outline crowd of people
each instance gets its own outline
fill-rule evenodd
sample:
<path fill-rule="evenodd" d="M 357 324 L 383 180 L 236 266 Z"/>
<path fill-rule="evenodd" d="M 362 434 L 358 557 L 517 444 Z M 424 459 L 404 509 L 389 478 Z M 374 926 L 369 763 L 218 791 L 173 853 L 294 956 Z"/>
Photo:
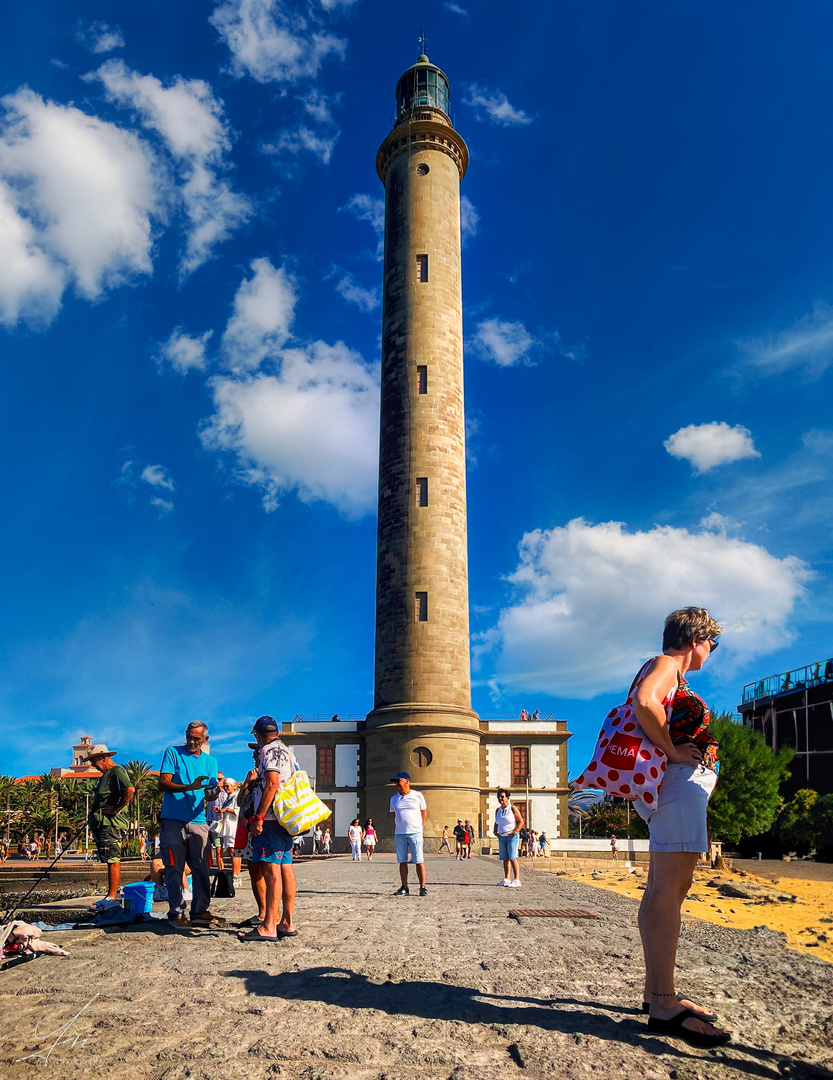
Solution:
<path fill-rule="evenodd" d="M 705 702 L 691 690 L 684 676 L 701 669 L 718 644 L 721 628 L 704 608 L 685 608 L 671 613 L 666 620 L 661 653 L 641 666 L 627 698 L 644 735 L 666 756 L 666 770 L 653 806 L 637 797 L 633 806 L 649 825 L 649 875 L 638 916 L 645 968 L 643 1007 L 650 1031 L 679 1038 L 696 1047 L 713 1048 L 731 1041 L 730 1034 L 716 1026 L 717 1015 L 675 989 L 675 970 L 682 909 L 700 853 L 707 850 L 706 808 L 717 779 L 719 747 L 710 730 L 710 714 Z M 198 720 L 187 726 L 184 744 L 165 748 L 158 782 L 163 793 L 158 850 L 151 870 L 167 893 L 169 923 L 175 928 L 216 926 L 219 921 L 210 910 L 208 851 L 215 849 L 218 868 L 230 857 L 236 882 L 241 880 L 241 865 L 245 861 L 257 911 L 240 930 L 241 942 L 269 942 L 296 935 L 293 919 L 296 885 L 292 861 L 293 839 L 276 818 L 272 801 L 297 767 L 291 751 L 280 739 L 281 724 L 270 716 L 260 716 L 252 728 L 254 765 L 241 785 L 222 774 L 208 748 L 208 728 Z M 125 771 L 112 760 L 116 752 L 96 745 L 87 759 L 101 775 L 91 801 L 89 819 L 101 861 L 108 865 L 108 891 L 99 906 L 116 902 L 126 810 L 135 792 Z M 409 863 L 414 865 L 420 897 L 428 896 L 422 837 L 428 809 L 423 794 L 412 788 L 410 775 L 401 771 L 390 778 L 396 789 L 390 800 L 400 884 L 394 895 L 409 896 Z M 509 789 L 499 788 L 494 828 L 504 873 L 500 886 L 520 888 L 519 856 L 545 854 L 546 834 L 526 828 L 521 810 L 511 802 Z M 353 860 L 372 859 L 379 838 L 373 820 L 354 818 L 348 833 Z M 454 836 L 457 859 L 469 859 L 477 831 L 469 820 L 458 819 L 453 831 L 444 825 L 438 852 L 450 851 L 450 835 Z M 317 827 L 314 834 L 314 850 L 329 854 L 331 834 Z M 616 834 L 610 837 L 612 858 L 618 858 Z"/>

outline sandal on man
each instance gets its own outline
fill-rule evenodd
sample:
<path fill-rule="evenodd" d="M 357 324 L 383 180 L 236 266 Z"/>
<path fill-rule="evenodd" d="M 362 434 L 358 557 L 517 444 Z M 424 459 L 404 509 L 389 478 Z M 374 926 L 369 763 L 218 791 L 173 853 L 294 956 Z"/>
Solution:
<path fill-rule="evenodd" d="M 289 930 L 283 930 L 277 929 L 277 936 L 279 939 L 282 938 L 293 937 L 298 935 L 297 929 Z"/>
<path fill-rule="evenodd" d="M 255 915 L 245 920 L 238 925 L 239 928 L 250 928 L 262 925 L 263 921 L 259 916 Z"/>
<path fill-rule="evenodd" d="M 265 935 L 260 933 L 256 926 L 244 934 L 238 934 L 238 940 L 242 942 L 270 942 L 274 943 L 279 940 L 278 936 Z"/>
<path fill-rule="evenodd" d="M 701 1016 L 689 1009 L 685 1009 L 678 1014 L 669 1019 L 649 1018 L 648 1023 L 648 1030 L 657 1034 L 681 1038 L 689 1045 L 700 1048 L 712 1048 L 726 1044 L 731 1041 L 731 1033 L 710 1034 L 699 1032 L 683 1027 L 683 1022 L 689 1019 L 702 1020 Z"/>
<path fill-rule="evenodd" d="M 713 1023 L 719 1019 L 717 1013 L 702 1011 L 692 1010 L 699 1019 L 709 1023 Z M 650 1010 L 650 1002 L 642 1000 L 641 1012 L 648 1014 Z M 693 1000 L 686 994 L 681 992 L 677 994 L 677 1000 L 681 1002 L 685 1000 Z"/>

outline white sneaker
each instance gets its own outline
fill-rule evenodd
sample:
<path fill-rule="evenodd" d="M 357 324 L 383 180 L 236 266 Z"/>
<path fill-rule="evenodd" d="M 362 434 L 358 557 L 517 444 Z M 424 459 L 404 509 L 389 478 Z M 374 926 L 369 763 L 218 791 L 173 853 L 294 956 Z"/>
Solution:
<path fill-rule="evenodd" d="M 507 883 L 508 887 L 512 887 L 514 888 L 521 887 L 521 883 L 519 879 L 515 879 Z"/>
<path fill-rule="evenodd" d="M 498 886 L 509 886 L 510 884 L 510 880 L 506 878 L 496 884 L 500 885 Z"/>
<path fill-rule="evenodd" d="M 233 879 L 233 884 L 235 888 L 239 888 L 243 886 L 242 877 L 238 876 Z"/>

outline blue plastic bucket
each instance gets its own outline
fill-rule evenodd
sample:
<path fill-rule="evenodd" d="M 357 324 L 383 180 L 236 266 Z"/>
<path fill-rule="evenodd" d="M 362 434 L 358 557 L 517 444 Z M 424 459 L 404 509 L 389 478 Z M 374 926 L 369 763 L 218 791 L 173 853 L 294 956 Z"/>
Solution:
<path fill-rule="evenodd" d="M 139 882 L 123 886 L 124 910 L 136 914 L 147 913 L 152 911 L 154 884 L 150 882 Z"/>

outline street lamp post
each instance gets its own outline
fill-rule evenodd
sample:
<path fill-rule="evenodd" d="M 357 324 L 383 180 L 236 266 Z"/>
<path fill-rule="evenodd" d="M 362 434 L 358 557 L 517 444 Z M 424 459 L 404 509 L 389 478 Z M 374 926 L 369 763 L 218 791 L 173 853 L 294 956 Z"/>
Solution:
<path fill-rule="evenodd" d="M 86 800 L 85 835 L 85 848 L 84 857 L 86 863 L 89 852 L 89 803 L 90 795 L 88 791 L 85 796 Z"/>

